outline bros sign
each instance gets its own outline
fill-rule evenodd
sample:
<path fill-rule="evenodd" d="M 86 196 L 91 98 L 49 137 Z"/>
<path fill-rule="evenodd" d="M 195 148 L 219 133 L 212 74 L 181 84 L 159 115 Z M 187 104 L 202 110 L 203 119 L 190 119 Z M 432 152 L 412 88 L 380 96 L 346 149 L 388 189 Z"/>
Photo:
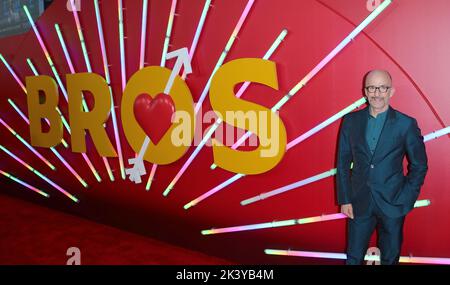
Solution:
<path fill-rule="evenodd" d="M 163 165 L 172 163 L 181 158 L 187 150 L 194 137 L 195 121 L 194 102 L 188 86 L 178 74 L 180 68 L 178 60 L 173 71 L 159 66 L 150 66 L 137 71 L 129 80 L 123 93 L 121 103 L 121 112 L 122 124 L 127 141 L 134 151 L 142 154 L 141 160 Z M 276 64 L 271 61 L 254 58 L 232 60 L 221 67 L 215 74 L 211 82 L 210 95 L 211 106 L 219 118 L 230 125 L 250 131 L 261 139 L 256 149 L 249 151 L 235 150 L 214 139 L 212 140 L 214 162 L 217 166 L 236 173 L 249 174 L 257 174 L 265 172 L 276 166 L 284 156 L 286 145 L 286 131 L 283 123 L 277 114 L 265 107 L 255 103 L 236 98 L 234 88 L 238 83 L 249 82 L 261 83 L 278 91 L 278 82 Z M 116 152 L 104 128 L 104 123 L 108 120 L 112 102 L 108 85 L 103 76 L 93 73 L 66 74 L 72 151 L 81 153 L 86 151 L 85 132 L 89 132 L 96 149 L 102 157 L 117 157 Z M 58 89 L 55 80 L 48 76 L 33 76 L 26 78 L 26 82 L 31 144 L 38 147 L 54 147 L 60 143 L 63 136 L 62 120 L 56 109 L 59 99 Z M 175 111 L 167 128 L 157 141 L 151 141 L 156 136 L 146 133 L 149 129 L 142 126 L 159 122 L 146 122 L 145 108 L 138 108 L 137 104 L 147 104 L 153 100 L 165 100 Z M 90 110 L 83 110 L 83 92 L 90 92 L 94 100 L 94 107 Z M 252 119 L 236 120 L 236 116 L 227 116 L 231 113 L 253 113 Z M 50 128 L 44 133 L 41 124 L 44 118 L 50 120 Z M 275 153 L 272 146 L 262 143 L 263 136 L 271 142 L 276 141 L 277 147 Z M 188 140 L 189 144 L 174 141 L 175 133 L 184 141 Z M 40 99 L 40 94 L 44 94 L 45 100 Z M 135 166 L 137 161 L 130 160 Z M 271 155 L 266 154 L 272 148 Z M 143 146 L 144 140 L 148 145 Z"/>

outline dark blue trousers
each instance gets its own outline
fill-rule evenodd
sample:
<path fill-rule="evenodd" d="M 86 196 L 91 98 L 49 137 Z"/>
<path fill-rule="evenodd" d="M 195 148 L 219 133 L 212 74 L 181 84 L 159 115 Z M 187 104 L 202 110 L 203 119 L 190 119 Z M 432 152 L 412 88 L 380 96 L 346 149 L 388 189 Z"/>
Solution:
<path fill-rule="evenodd" d="M 397 218 L 392 218 L 385 215 L 382 212 L 371 197 L 368 211 L 364 216 L 356 217 L 353 219 L 348 219 L 347 257 L 346 264 L 349 265 L 359 265 L 363 264 L 365 255 L 369 244 L 370 238 L 376 226 L 378 230 L 378 247 L 381 253 L 381 265 L 391 265 L 398 264 L 403 236 L 403 228 L 405 216 Z"/>

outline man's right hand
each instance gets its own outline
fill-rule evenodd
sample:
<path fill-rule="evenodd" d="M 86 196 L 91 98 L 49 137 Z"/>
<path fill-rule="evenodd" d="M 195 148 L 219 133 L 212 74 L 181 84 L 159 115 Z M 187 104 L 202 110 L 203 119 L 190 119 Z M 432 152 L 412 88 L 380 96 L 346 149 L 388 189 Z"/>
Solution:
<path fill-rule="evenodd" d="M 354 218 L 353 211 L 353 209 L 352 204 L 345 204 L 341 205 L 341 213 L 345 214 L 347 216 L 352 219 Z"/>

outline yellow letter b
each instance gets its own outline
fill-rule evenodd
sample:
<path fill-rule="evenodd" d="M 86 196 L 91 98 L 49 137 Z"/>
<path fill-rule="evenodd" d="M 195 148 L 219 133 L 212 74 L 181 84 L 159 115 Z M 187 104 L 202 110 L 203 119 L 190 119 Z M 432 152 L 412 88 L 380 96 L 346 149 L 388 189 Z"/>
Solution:
<path fill-rule="evenodd" d="M 30 131 L 31 145 L 39 147 L 53 147 L 57 145 L 61 142 L 63 135 L 62 122 L 59 114 L 56 110 L 58 103 L 58 90 L 55 82 L 50 76 L 35 76 L 26 78 L 27 96 L 28 110 L 30 125 Z M 49 132 L 42 132 L 42 119 L 47 119 L 50 125 Z M 43 103 L 40 102 L 40 92 L 46 95 Z"/>

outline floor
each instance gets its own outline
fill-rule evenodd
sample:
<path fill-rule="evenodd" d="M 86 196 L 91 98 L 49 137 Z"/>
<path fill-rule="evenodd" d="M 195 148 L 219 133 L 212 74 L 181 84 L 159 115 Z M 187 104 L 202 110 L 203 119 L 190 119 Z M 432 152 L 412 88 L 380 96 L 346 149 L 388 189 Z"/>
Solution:
<path fill-rule="evenodd" d="M 97 223 L 50 209 L 8 196 L 0 194 L 0 265 L 64 265 L 68 262 L 73 263 L 79 257 L 80 263 L 87 265 L 218 265 L 231 264 L 230 262 L 156 240 Z"/>

